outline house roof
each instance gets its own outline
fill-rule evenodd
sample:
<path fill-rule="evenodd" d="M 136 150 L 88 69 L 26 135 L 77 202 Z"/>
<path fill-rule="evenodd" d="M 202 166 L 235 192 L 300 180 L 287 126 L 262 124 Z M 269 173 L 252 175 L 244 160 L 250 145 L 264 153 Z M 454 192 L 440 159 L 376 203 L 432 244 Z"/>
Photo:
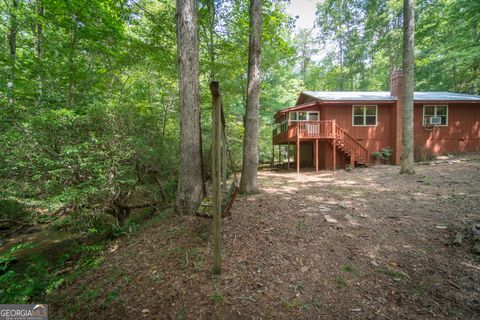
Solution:
<path fill-rule="evenodd" d="M 396 100 L 396 97 L 392 97 L 389 92 L 351 92 L 346 91 L 340 92 L 333 92 L 311 91 L 304 91 L 303 94 L 313 97 L 320 100 L 337 101 L 352 101 L 363 100 L 367 101 L 380 100 L 392 100 L 392 101 Z"/>
<path fill-rule="evenodd" d="M 366 101 L 375 102 L 392 103 L 396 101 L 397 97 L 393 96 L 387 91 L 380 91 L 376 92 L 368 91 L 329 91 L 305 91 L 300 94 L 300 96 L 305 95 L 316 99 L 315 102 L 311 102 L 300 104 L 280 110 L 273 116 L 276 118 L 283 113 L 309 107 L 319 102 L 329 101 L 330 102 L 359 102 Z M 480 103 L 480 96 L 459 93 L 445 92 L 414 92 L 414 100 L 417 102 L 441 102 L 445 103 L 450 101 L 470 103 L 472 102 L 476 102 Z"/>
<path fill-rule="evenodd" d="M 459 93 L 443 92 L 414 92 L 414 100 L 426 101 L 429 100 L 436 101 L 434 100 L 449 101 L 476 101 L 480 102 L 480 96 L 476 95 L 463 94 Z"/>
<path fill-rule="evenodd" d="M 391 93 L 386 91 L 374 92 L 346 92 L 348 91 L 340 92 L 333 92 L 311 91 L 305 91 L 302 93 L 320 100 L 335 101 L 368 101 L 389 100 L 394 101 L 398 98 L 389 94 Z M 430 100 L 433 101 L 437 100 L 442 101 L 480 101 L 480 96 L 474 95 L 446 92 L 414 92 L 414 100 L 426 101 Z"/>

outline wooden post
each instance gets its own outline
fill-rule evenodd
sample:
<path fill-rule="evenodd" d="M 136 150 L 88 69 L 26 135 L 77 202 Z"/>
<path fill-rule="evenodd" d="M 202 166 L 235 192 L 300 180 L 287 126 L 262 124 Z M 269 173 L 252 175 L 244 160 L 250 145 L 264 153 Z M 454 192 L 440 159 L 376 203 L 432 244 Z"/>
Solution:
<path fill-rule="evenodd" d="M 212 81 L 210 85 L 213 101 L 213 143 L 212 166 L 213 188 L 213 231 L 214 253 L 214 258 L 213 273 L 218 274 L 221 272 L 221 185 L 220 187 L 221 181 L 221 100 L 218 82 Z"/>
<path fill-rule="evenodd" d="M 272 166 L 276 165 L 275 164 L 274 155 L 275 157 L 275 147 L 274 149 L 275 143 L 274 145 L 272 141 Z"/>
<path fill-rule="evenodd" d="M 290 145 L 288 141 L 287 146 L 287 170 L 291 169 L 290 168 Z"/>
<path fill-rule="evenodd" d="M 336 169 L 336 139 L 334 138 L 332 142 L 333 146 L 333 171 L 337 170 Z"/>
<path fill-rule="evenodd" d="M 319 146 L 318 142 L 319 143 L 318 139 L 316 139 L 315 157 L 316 173 L 318 173 L 319 166 L 318 151 Z"/>
<path fill-rule="evenodd" d="M 297 174 L 301 173 L 300 172 L 300 140 L 297 134 L 296 150 L 296 154 L 297 170 Z"/>
<path fill-rule="evenodd" d="M 332 126 L 332 132 L 333 138 L 334 136 L 332 143 L 333 141 L 333 171 L 337 170 L 336 169 L 336 121 L 337 120 L 333 119 Z"/>
<path fill-rule="evenodd" d="M 281 150 L 281 145 L 279 145 L 278 148 L 279 158 L 279 162 L 280 166 L 282 165 L 282 161 Z"/>
<path fill-rule="evenodd" d="M 225 129 L 225 127 L 222 120 L 221 128 L 222 127 L 221 133 L 222 139 L 221 157 L 222 183 L 222 190 L 225 194 L 227 191 L 227 139 Z M 221 106 L 223 112 L 223 103 Z"/>

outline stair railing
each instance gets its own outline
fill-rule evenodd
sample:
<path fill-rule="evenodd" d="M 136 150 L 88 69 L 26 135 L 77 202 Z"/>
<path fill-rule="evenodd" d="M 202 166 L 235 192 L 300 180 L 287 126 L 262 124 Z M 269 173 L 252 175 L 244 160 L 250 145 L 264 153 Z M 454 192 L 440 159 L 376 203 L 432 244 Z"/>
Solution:
<path fill-rule="evenodd" d="M 280 135 L 284 138 L 323 138 L 336 139 L 338 143 L 343 144 L 344 148 L 353 155 L 356 160 L 362 160 L 368 163 L 369 157 L 369 153 L 367 149 L 344 129 L 337 124 L 335 120 L 322 120 L 318 121 L 298 121 L 293 123 L 283 132 L 273 132 L 274 137 L 281 138 Z"/>
<path fill-rule="evenodd" d="M 367 163 L 369 159 L 368 151 L 362 144 L 355 139 L 345 130 L 341 127 L 335 124 L 335 135 L 336 139 L 342 142 L 349 151 L 353 154 L 356 159 L 361 159 Z"/>

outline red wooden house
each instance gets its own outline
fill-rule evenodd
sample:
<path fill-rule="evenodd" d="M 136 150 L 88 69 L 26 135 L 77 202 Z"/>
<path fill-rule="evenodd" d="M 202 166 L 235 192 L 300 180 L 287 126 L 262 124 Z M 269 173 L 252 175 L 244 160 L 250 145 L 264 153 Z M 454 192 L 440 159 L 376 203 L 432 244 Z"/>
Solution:
<path fill-rule="evenodd" d="M 276 127 L 273 132 L 273 145 L 287 146 L 288 160 L 290 166 L 290 155 L 294 154 L 298 172 L 301 167 L 316 167 L 316 170 L 342 168 L 348 165 L 373 163 L 372 152 L 389 147 L 393 150 L 392 163 L 399 164 L 402 144 L 402 99 L 401 95 L 403 79 L 402 73 L 400 69 L 392 74 L 390 82 L 390 92 L 302 92 L 299 97 L 295 106 L 278 111 L 275 116 Z M 448 153 L 480 152 L 480 96 L 445 92 L 414 92 L 414 128 L 415 152 L 417 157 L 431 156 Z"/>

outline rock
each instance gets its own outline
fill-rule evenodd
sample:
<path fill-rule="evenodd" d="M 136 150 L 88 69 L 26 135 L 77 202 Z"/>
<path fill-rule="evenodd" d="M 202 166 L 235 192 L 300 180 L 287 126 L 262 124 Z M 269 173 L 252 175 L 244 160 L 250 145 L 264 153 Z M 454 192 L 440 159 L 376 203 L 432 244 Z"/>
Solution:
<path fill-rule="evenodd" d="M 120 245 L 116 244 L 108 250 L 112 253 L 116 251 L 119 247 L 119 246 Z"/>
<path fill-rule="evenodd" d="M 330 216 L 331 215 L 325 215 L 324 218 L 325 216 L 325 221 L 329 223 L 337 223 L 338 221 Z"/>

